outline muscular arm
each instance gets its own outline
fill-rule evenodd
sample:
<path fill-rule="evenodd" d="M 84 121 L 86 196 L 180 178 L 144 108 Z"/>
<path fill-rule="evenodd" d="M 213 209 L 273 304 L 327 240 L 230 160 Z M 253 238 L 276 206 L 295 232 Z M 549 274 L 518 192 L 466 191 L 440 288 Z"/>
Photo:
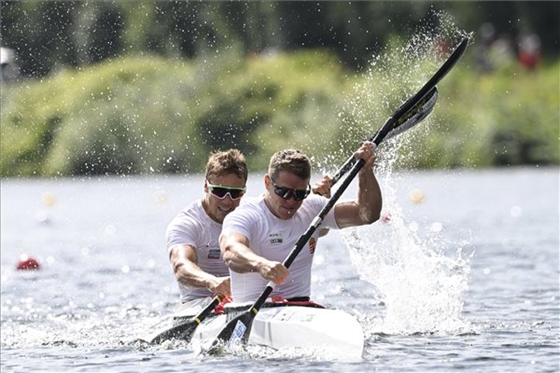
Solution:
<path fill-rule="evenodd" d="M 216 294 L 220 294 L 227 296 L 231 296 L 229 277 L 217 277 L 202 270 L 198 265 L 198 260 L 196 251 L 191 245 L 176 245 L 171 249 L 170 256 L 170 260 L 177 280 L 186 287 L 201 288 L 205 288 Z"/>
<path fill-rule="evenodd" d="M 366 162 L 358 174 L 358 197 L 353 201 L 349 201 L 341 202 L 335 205 L 335 216 L 337 223 L 340 228 L 370 224 L 379 219 L 382 206 L 382 197 L 381 190 L 372 168 L 376 157 L 372 147 L 372 143 L 367 142 L 354 154 L 358 158 L 364 158 Z"/>
<path fill-rule="evenodd" d="M 312 189 L 313 193 L 329 198 L 331 197 L 332 180 L 328 175 L 324 175 L 321 181 L 317 182 Z M 325 236 L 329 233 L 329 229 L 321 227 L 319 231 L 319 237 Z"/>
<path fill-rule="evenodd" d="M 278 285 L 284 282 L 289 273 L 287 268 L 281 263 L 268 260 L 256 254 L 250 249 L 248 239 L 244 236 L 238 233 L 233 232 L 223 233 L 220 242 L 220 247 L 224 260 L 229 268 L 233 271 L 240 273 L 256 272 L 260 273 L 263 278 L 273 281 Z"/>

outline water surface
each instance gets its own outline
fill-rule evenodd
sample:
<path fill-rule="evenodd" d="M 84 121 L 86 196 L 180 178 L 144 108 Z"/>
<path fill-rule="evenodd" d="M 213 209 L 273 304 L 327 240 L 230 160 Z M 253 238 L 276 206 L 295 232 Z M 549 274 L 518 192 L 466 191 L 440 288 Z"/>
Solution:
<path fill-rule="evenodd" d="M 382 372 L 559 372 L 560 307 L 559 297 L 559 168 L 515 168 L 511 169 L 408 172 L 381 179 L 384 195 L 384 219 L 369 227 L 333 232 L 321 239 L 314 266 L 312 296 L 317 302 L 355 314 L 367 334 L 363 358 L 357 361 L 335 361 L 317 351 L 273 351 L 254 348 L 219 358 L 201 355 L 186 343 L 174 342 L 152 347 L 134 341 L 138 336 L 162 323 L 178 304 L 178 292 L 166 254 L 164 233 L 166 225 L 181 208 L 201 195 L 203 179 L 199 176 L 163 176 L 89 179 L 1 180 L 1 372 L 167 372 L 238 371 Z M 14 266 L 22 252 L 35 256 L 43 267 L 38 271 L 17 271 Z M 248 195 L 256 195 L 262 190 L 260 174 L 251 176 Z M 344 197 L 355 193 L 353 183 Z"/>

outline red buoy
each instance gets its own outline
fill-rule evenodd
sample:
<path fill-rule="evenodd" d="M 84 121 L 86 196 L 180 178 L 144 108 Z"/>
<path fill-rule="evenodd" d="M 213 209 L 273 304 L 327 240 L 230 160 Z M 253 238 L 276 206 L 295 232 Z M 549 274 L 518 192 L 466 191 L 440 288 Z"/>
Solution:
<path fill-rule="evenodd" d="M 34 258 L 26 254 L 22 254 L 19 258 L 16 268 L 18 269 L 16 270 L 36 270 L 40 269 L 40 265 L 38 261 Z"/>

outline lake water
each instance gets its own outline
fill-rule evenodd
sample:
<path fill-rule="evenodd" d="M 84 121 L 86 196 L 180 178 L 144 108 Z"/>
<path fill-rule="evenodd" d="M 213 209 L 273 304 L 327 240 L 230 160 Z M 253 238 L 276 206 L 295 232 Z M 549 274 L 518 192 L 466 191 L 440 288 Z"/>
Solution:
<path fill-rule="evenodd" d="M 178 306 L 178 293 L 167 257 L 164 234 L 167 223 L 180 209 L 203 193 L 201 176 L 163 176 L 89 179 L 1 180 L 1 372 L 13 372 L 281 372 L 558 372 L 560 368 L 559 210 L 559 168 L 532 168 L 394 173 L 381 178 L 385 201 L 383 219 L 371 226 L 331 233 L 320 241 L 314 266 L 312 295 L 315 300 L 329 307 L 343 309 L 357 316 L 366 334 L 364 357 L 356 361 L 339 361 L 308 351 L 265 351 L 255 348 L 229 356 L 213 357 L 201 355 L 186 343 L 174 342 L 149 347 L 134 340 L 157 326 Z M 18 256 L 24 253 L 37 257 L 42 267 L 36 271 L 16 271 Z M 262 190 L 260 175 L 251 176 L 248 195 L 255 195 Z M 351 185 L 345 196 L 354 194 L 355 183 Z"/>

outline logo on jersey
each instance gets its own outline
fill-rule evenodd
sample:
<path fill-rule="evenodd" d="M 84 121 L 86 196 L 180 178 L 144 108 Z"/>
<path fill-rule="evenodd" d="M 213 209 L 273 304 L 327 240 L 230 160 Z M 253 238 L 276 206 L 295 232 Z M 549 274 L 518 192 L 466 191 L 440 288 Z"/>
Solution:
<path fill-rule="evenodd" d="M 221 251 L 220 253 L 219 243 L 214 240 L 208 243 L 209 244 L 204 245 L 204 249 L 209 251 L 208 252 L 207 257 L 209 259 L 220 259 Z"/>
<path fill-rule="evenodd" d="M 309 241 L 309 250 L 311 254 L 313 254 L 315 250 L 316 246 L 316 239 L 313 237 L 311 237 Z"/>
<path fill-rule="evenodd" d="M 208 251 L 208 259 L 220 259 L 220 251 L 219 247 L 218 249 L 213 248 Z"/>
<path fill-rule="evenodd" d="M 281 234 L 279 233 L 272 233 L 270 234 L 269 235 L 269 240 L 270 244 L 281 244 L 283 243 L 283 239 Z"/>

